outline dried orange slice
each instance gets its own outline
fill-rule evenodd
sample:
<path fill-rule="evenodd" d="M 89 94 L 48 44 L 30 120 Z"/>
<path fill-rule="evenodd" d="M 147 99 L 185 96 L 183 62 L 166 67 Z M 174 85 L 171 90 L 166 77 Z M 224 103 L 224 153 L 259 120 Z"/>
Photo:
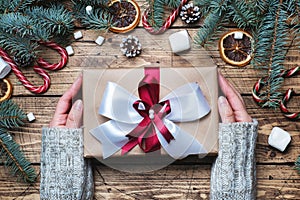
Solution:
<path fill-rule="evenodd" d="M 223 35 L 219 41 L 219 51 L 222 59 L 227 63 L 236 66 L 242 67 L 248 64 L 252 58 L 252 36 L 248 33 L 242 30 L 233 30 Z"/>
<path fill-rule="evenodd" d="M 9 80 L 7 79 L 0 79 L 0 87 L 1 91 L 0 96 L 0 102 L 4 101 L 5 100 L 9 99 L 12 93 L 12 86 Z"/>
<path fill-rule="evenodd" d="M 124 33 L 129 31 L 135 28 L 139 23 L 141 14 L 140 13 L 140 9 L 137 3 L 133 0 L 112 0 L 109 6 L 110 13 L 112 14 L 112 27 L 109 29 L 113 32 L 120 33 Z"/>

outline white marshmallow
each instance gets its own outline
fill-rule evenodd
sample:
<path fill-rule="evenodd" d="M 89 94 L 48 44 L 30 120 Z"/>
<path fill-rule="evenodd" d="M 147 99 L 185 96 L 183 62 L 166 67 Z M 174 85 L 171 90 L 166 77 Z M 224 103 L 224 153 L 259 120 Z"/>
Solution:
<path fill-rule="evenodd" d="M 172 51 L 175 53 L 181 52 L 186 50 L 190 49 L 190 41 L 188 33 L 186 30 L 182 30 L 184 31 L 181 31 L 174 33 L 169 36 L 169 40 L 171 47 Z"/>
<path fill-rule="evenodd" d="M 73 46 L 67 46 L 66 49 L 67 52 L 69 56 L 70 56 L 74 55 L 74 51 L 72 47 Z"/>
<path fill-rule="evenodd" d="M 27 114 L 28 121 L 31 122 L 32 122 L 36 119 L 33 113 L 31 112 Z"/>
<path fill-rule="evenodd" d="M 271 133 L 268 138 L 268 141 L 269 145 L 281 151 L 282 153 L 286 148 L 289 143 L 290 143 L 291 139 L 291 137 L 289 133 L 278 127 L 274 127 L 271 132 Z"/>
<path fill-rule="evenodd" d="M 88 5 L 90 6 L 86 6 L 86 12 L 89 16 L 91 14 L 92 10 L 92 6 Z"/>
<path fill-rule="evenodd" d="M 11 66 L 7 63 L 0 57 L 0 79 L 3 79 L 11 70 Z"/>
<path fill-rule="evenodd" d="M 79 39 L 83 37 L 82 32 L 80 31 L 76 31 L 78 32 L 74 32 L 74 37 L 75 39 Z"/>
<path fill-rule="evenodd" d="M 98 36 L 98 37 L 95 41 L 97 44 L 101 46 L 103 43 L 105 39 L 104 37 L 100 36 Z"/>
<path fill-rule="evenodd" d="M 236 40 L 240 39 L 243 39 L 243 33 L 241 32 L 235 32 L 234 35 L 234 39 L 238 39 Z"/>

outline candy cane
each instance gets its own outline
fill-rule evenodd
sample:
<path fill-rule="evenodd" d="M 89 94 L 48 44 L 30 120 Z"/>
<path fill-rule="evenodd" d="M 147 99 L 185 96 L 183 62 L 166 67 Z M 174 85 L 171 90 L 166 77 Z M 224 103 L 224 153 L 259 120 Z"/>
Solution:
<path fill-rule="evenodd" d="M 34 71 L 38 74 L 43 78 L 44 82 L 42 86 L 34 86 L 24 75 L 18 68 L 18 67 L 15 63 L 4 50 L 0 48 L 0 56 L 11 66 L 12 70 L 20 81 L 24 86 L 26 88 L 30 91 L 37 94 L 46 92 L 49 89 L 50 85 L 50 78 L 47 72 L 44 70 L 39 66 L 34 66 Z M 60 69 L 66 65 L 68 60 L 68 55 L 65 49 L 57 44 L 53 42 L 38 42 L 41 44 L 51 48 L 55 50 L 61 55 L 61 61 L 55 64 L 51 64 L 46 61 L 42 58 L 39 58 L 36 62 L 44 68 L 51 70 L 56 70 Z"/>
<path fill-rule="evenodd" d="M 178 8 L 174 10 L 173 11 L 172 13 L 167 19 L 164 23 L 163 26 L 158 29 L 157 30 L 150 25 L 148 21 L 149 8 L 145 10 L 145 11 L 142 17 L 142 23 L 145 29 L 152 34 L 160 34 L 166 31 L 172 24 L 176 19 L 183 5 L 187 3 L 187 0 L 181 0 L 181 2 Z"/>
<path fill-rule="evenodd" d="M 267 100 L 268 99 L 263 99 L 259 96 L 259 92 L 263 86 L 264 86 L 266 81 L 267 81 L 267 77 L 266 77 L 259 79 L 254 85 L 252 91 L 252 95 L 255 102 L 256 102 L 260 105 L 264 104 Z M 287 70 L 283 70 L 280 74 L 279 77 L 281 77 L 288 78 L 298 74 L 300 74 L 300 66 Z"/>
<path fill-rule="evenodd" d="M 41 44 L 51 48 L 58 51 L 57 52 L 61 55 L 61 60 L 60 62 L 55 64 L 51 64 L 46 61 L 42 58 L 39 58 L 36 62 L 44 68 L 51 70 L 57 70 L 63 68 L 67 63 L 68 59 L 68 55 L 65 49 L 57 44 L 53 42 L 38 42 Z"/>
<path fill-rule="evenodd" d="M 18 68 L 18 67 L 15 63 L 4 50 L 0 48 L 0 55 L 3 59 L 6 62 L 11 66 L 12 70 L 20 81 L 24 86 L 26 88 L 30 91 L 37 94 L 42 93 L 47 91 L 50 85 L 50 78 L 48 74 L 42 69 L 38 66 L 34 66 L 34 71 L 42 77 L 44 81 L 44 84 L 41 86 L 32 86 L 34 85 L 30 82 L 28 80 L 24 75 Z"/>
<path fill-rule="evenodd" d="M 287 103 L 295 93 L 293 89 L 288 89 L 285 94 L 283 99 L 282 100 L 280 104 L 280 108 L 283 113 L 284 113 L 285 117 L 286 117 L 290 119 L 297 120 L 295 119 L 300 119 L 300 112 L 295 112 L 293 113 L 288 111 L 286 104 L 287 104 Z"/>
<path fill-rule="evenodd" d="M 300 74 L 300 66 L 296 67 L 295 67 L 291 69 L 287 70 L 283 70 L 283 72 L 279 75 L 286 78 L 290 77 L 294 75 Z"/>

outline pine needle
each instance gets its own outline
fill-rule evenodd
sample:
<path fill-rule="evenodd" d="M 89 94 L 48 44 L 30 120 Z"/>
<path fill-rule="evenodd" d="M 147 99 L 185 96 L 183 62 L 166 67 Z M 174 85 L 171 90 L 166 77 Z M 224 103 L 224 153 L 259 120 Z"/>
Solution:
<path fill-rule="evenodd" d="M 8 101 L 1 102 L 0 105 L 0 127 L 8 129 L 18 127 L 24 124 L 23 120 L 26 119 L 26 116 L 24 112 L 14 103 L 10 100 L 6 100 Z"/>
<path fill-rule="evenodd" d="M 300 175 L 300 155 L 299 155 L 295 163 L 295 169 L 298 170 L 298 174 Z"/>
<path fill-rule="evenodd" d="M 2 156 L 6 158 L 6 160 L 5 164 L 10 170 L 12 174 L 18 176 L 19 179 L 21 179 L 26 182 L 31 182 L 29 183 L 35 182 L 36 178 L 36 174 L 34 169 L 24 156 L 18 144 L 13 140 L 11 136 L 2 129 L 0 129 L 0 156 Z"/>
<path fill-rule="evenodd" d="M 275 108 L 279 106 L 280 99 L 282 94 L 278 90 L 281 86 L 283 82 L 283 79 L 280 74 L 284 68 L 284 61 L 286 56 L 287 50 L 287 46 L 289 38 L 288 32 L 289 28 L 286 22 L 288 16 L 285 5 L 278 0 L 270 3 L 268 11 L 265 16 L 258 30 L 258 34 L 255 48 L 254 57 L 253 63 L 256 68 L 264 71 L 266 77 L 268 77 L 264 83 L 265 87 L 263 88 L 266 92 L 260 93 L 260 98 L 266 101 L 262 106 Z"/>
<path fill-rule="evenodd" d="M 25 113 L 14 103 L 10 100 L 8 100 L 0 103 L 0 156 L 3 156 L 5 159 L 5 165 L 9 168 L 13 175 L 16 175 L 20 179 L 26 182 L 34 182 L 36 179 L 36 174 L 29 161 L 27 161 L 22 152 L 19 145 L 15 142 L 10 134 L 9 135 L 8 129 L 12 128 L 16 128 L 25 123 L 23 121 L 26 117 Z"/>

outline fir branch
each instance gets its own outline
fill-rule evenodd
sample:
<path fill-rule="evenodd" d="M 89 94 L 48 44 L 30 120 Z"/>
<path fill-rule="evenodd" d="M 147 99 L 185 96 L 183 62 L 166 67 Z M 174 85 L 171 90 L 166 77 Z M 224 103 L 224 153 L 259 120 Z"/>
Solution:
<path fill-rule="evenodd" d="M 292 20 L 291 21 L 290 23 L 291 27 L 291 33 L 294 38 L 295 44 L 299 49 L 300 47 L 300 1 L 298 0 L 290 0 L 288 6 L 288 11 L 290 12 L 290 16 Z"/>
<path fill-rule="evenodd" d="M 179 6 L 181 2 L 181 0 L 165 0 L 164 4 L 169 7 L 174 9 L 178 7 L 179 7 Z"/>
<path fill-rule="evenodd" d="M 109 12 L 108 12 L 105 10 L 97 10 L 88 15 L 82 19 L 82 23 L 88 27 L 88 28 L 98 30 L 108 30 L 112 25 L 112 17 Z"/>
<path fill-rule="evenodd" d="M 264 15 L 267 11 L 268 5 L 268 0 L 248 0 L 246 1 L 249 6 L 249 9 L 254 13 L 255 13 L 256 16 L 260 17 Z"/>
<path fill-rule="evenodd" d="M 98 7 L 93 7 L 93 9 L 90 15 L 87 14 L 85 9 L 87 5 L 84 3 L 82 4 L 74 4 L 73 12 L 77 19 L 79 19 L 81 21 L 82 25 L 90 29 L 103 30 L 107 30 L 111 27 L 112 23 L 112 18 L 111 14 L 110 14 L 107 6 L 103 7 L 102 6 L 104 5 L 98 5 Z"/>
<path fill-rule="evenodd" d="M 0 156 L 5 157 L 6 161 L 5 163 L 12 173 L 22 179 L 26 182 L 34 182 L 36 178 L 36 174 L 34 170 L 31 166 L 30 162 L 27 161 L 22 152 L 18 144 L 16 143 L 6 129 L 16 128 L 25 123 L 23 121 L 26 117 L 25 113 L 19 108 L 17 104 L 16 104 L 10 100 L 8 100 L 0 103 Z"/>
<path fill-rule="evenodd" d="M 0 14 L 4 14 L 8 12 L 8 8 L 7 10 L 8 6 L 9 8 L 10 2 L 5 0 L 1 0 L 0 3 Z"/>
<path fill-rule="evenodd" d="M 269 11 L 265 16 L 258 31 L 259 32 L 256 43 L 254 60 L 253 61 L 254 66 L 259 69 L 264 70 L 267 78 L 264 83 L 265 87 L 265 92 L 260 93 L 260 98 L 267 101 L 261 106 L 266 107 L 278 107 L 281 97 L 281 93 L 277 91 L 281 86 L 283 82 L 283 78 L 279 76 L 284 68 L 283 65 L 287 51 L 287 46 L 289 37 L 288 32 L 288 26 L 286 22 L 288 15 L 286 11 L 286 6 L 281 2 L 283 1 L 271 1 L 269 7 Z"/>
<path fill-rule="evenodd" d="M 27 16 L 25 16 L 20 13 L 9 13 L 5 15 L 3 15 L 1 16 L 0 21 L 1 27 L 0 29 L 4 32 L 11 34 L 17 34 L 22 37 L 24 37 L 28 35 L 32 35 L 33 33 L 33 27 L 36 23 L 36 20 L 33 19 Z"/>
<path fill-rule="evenodd" d="M 109 1 L 111 0 L 72 0 L 73 4 L 76 5 L 85 5 L 85 7 L 89 5 L 95 7 L 95 6 L 98 7 L 98 6 L 103 7 L 107 6 Z"/>
<path fill-rule="evenodd" d="M 198 6 L 200 9 L 202 16 L 207 16 L 209 14 L 210 10 L 210 6 L 212 1 L 210 0 L 194 0 L 194 4 Z"/>
<path fill-rule="evenodd" d="M 22 120 L 26 119 L 26 114 L 19 108 L 17 104 L 10 100 L 8 100 L 0 103 L 0 127 L 8 129 L 11 128 L 19 127 L 19 126 L 24 124 Z"/>
<path fill-rule="evenodd" d="M 4 129 L 0 128 L 0 156 L 4 156 L 6 159 L 5 165 L 10 169 L 11 173 L 26 182 L 31 182 L 29 183 L 35 182 L 37 176 L 34 169 L 31 165 L 31 163 L 26 160 L 19 146 L 12 138 Z"/>
<path fill-rule="evenodd" d="M 148 15 L 148 19 L 147 19 L 150 26 L 151 26 L 156 30 L 160 29 L 163 25 L 164 21 L 165 3 L 164 0 L 147 0 L 147 1 L 149 5 Z"/>
<path fill-rule="evenodd" d="M 299 155 L 295 163 L 295 169 L 298 170 L 298 174 L 300 175 L 300 155 Z"/>
<path fill-rule="evenodd" d="M 237 24 L 238 27 L 241 28 L 245 28 L 247 27 L 253 29 L 258 25 L 258 20 L 256 15 L 253 11 L 251 7 L 254 5 L 250 4 L 247 4 L 247 2 L 239 0 L 233 0 L 235 1 L 230 4 L 229 5 L 229 13 L 232 17 L 232 21 Z"/>
<path fill-rule="evenodd" d="M 209 42 L 207 41 L 211 41 L 211 40 L 216 33 L 216 32 L 222 28 L 220 25 L 223 20 L 223 15 L 226 14 L 222 11 L 226 10 L 227 5 L 228 1 L 224 0 L 220 0 L 222 1 L 218 1 L 218 3 L 214 2 L 211 2 L 210 7 L 210 11 L 205 18 L 203 26 L 199 29 L 195 37 L 195 42 L 200 45 L 203 46 Z"/>
<path fill-rule="evenodd" d="M 36 1 L 34 0 L 16 0 L 12 1 L 9 1 L 9 5 L 8 8 L 9 12 L 17 12 L 22 11 Z"/>
<path fill-rule="evenodd" d="M 37 42 L 33 42 L 29 40 L 25 40 L 24 38 L 19 37 L 19 36 L 0 32 L 0 46 L 6 50 L 6 51 L 10 51 L 11 54 L 13 54 L 18 57 L 27 58 L 35 58 L 37 53 L 36 49 L 39 46 Z"/>
<path fill-rule="evenodd" d="M 31 8 L 26 10 L 24 13 L 32 18 L 35 18 L 38 24 L 39 23 L 45 30 L 49 30 L 50 34 L 53 35 L 67 35 L 71 33 L 73 31 L 74 27 L 73 18 L 70 12 L 67 10 L 61 5 L 52 5 L 50 8 L 36 7 Z"/>

